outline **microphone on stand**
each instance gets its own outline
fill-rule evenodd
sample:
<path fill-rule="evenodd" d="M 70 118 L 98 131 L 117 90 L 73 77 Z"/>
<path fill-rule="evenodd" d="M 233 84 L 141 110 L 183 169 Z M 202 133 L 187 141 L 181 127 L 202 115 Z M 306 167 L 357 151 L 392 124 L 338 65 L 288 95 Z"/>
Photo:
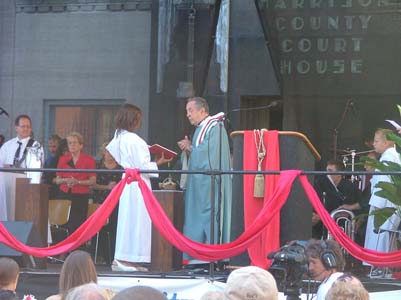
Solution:
<path fill-rule="evenodd" d="M 3 114 L 7 116 L 8 118 L 9 116 L 9 115 L 7 111 L 1 107 L 0 108 L 0 115 L 4 115 Z"/>

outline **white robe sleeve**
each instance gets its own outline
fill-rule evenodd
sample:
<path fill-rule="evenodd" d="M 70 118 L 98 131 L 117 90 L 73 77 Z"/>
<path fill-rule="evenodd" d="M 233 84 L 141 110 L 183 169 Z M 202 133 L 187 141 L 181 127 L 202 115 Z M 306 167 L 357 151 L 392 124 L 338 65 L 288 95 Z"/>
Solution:
<path fill-rule="evenodd" d="M 158 167 L 156 163 L 151 161 L 151 158 L 148 146 L 146 142 L 136 134 L 131 132 L 123 131 L 117 135 L 115 135 L 113 139 L 106 148 L 110 153 L 122 167 L 127 168 L 136 168 L 144 170 L 158 170 Z M 158 177 L 158 174 L 151 173 L 142 174 L 143 177 Z"/>

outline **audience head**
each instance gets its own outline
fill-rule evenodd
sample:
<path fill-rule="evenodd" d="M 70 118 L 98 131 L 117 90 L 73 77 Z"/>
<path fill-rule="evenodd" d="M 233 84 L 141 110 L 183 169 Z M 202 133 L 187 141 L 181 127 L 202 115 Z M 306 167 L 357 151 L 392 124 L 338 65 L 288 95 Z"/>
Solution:
<path fill-rule="evenodd" d="M 167 297 L 162 293 L 156 289 L 151 287 L 143 286 L 135 286 L 128 288 L 124 289 L 115 295 L 112 299 L 113 300 L 150 300 L 148 299 L 157 300 L 167 300 Z"/>
<path fill-rule="evenodd" d="M 72 289 L 67 293 L 66 300 L 108 300 L 106 290 L 103 288 L 94 283 L 88 283 L 76 287 Z"/>
<path fill-rule="evenodd" d="M 15 120 L 15 128 L 17 135 L 18 138 L 21 139 L 31 137 L 32 134 L 31 121 L 30 117 L 27 115 L 19 115 Z"/>
<path fill-rule="evenodd" d="M 97 283 L 97 277 L 96 270 L 95 266 L 91 257 L 86 251 L 76 250 L 71 253 L 66 259 L 62 267 L 60 275 L 59 284 L 59 289 L 61 294 L 64 295 L 72 288 L 79 286 L 86 283 Z"/>
<path fill-rule="evenodd" d="M 252 300 L 256 299 L 261 300 L 278 300 L 278 291 L 275 279 L 268 271 L 255 266 L 248 266 L 235 270 L 229 275 L 224 292 L 224 300 Z"/>
<path fill-rule="evenodd" d="M 0 147 L 4 144 L 5 140 L 5 136 L 2 134 L 0 134 Z"/>
<path fill-rule="evenodd" d="M 82 150 L 84 142 L 81 134 L 77 132 L 72 132 L 68 134 L 66 138 L 67 139 L 68 149 L 71 154 L 80 153 L 81 149 Z"/>
<path fill-rule="evenodd" d="M 19 300 L 19 298 L 15 292 L 11 290 L 1 289 L 0 290 L 0 300 Z"/>
<path fill-rule="evenodd" d="M 345 169 L 343 162 L 342 162 L 338 160 L 328 160 L 326 166 L 326 171 L 330 172 L 337 171 L 344 171 L 344 167 Z M 337 184 L 341 181 L 342 177 L 342 175 L 338 175 L 330 174 L 331 179 Z"/>
<path fill-rule="evenodd" d="M 56 135 L 58 134 L 54 134 L 50 136 L 48 140 L 48 147 L 49 151 L 51 154 L 55 154 L 59 146 L 59 144 L 61 140 L 60 136 Z"/>
<path fill-rule="evenodd" d="M 17 263 L 13 259 L 6 257 L 1 257 L 0 260 L 0 289 L 4 289 L 8 290 L 15 291 L 18 282 L 19 274 L 19 267 Z"/>
<path fill-rule="evenodd" d="M 106 141 L 105 143 L 104 143 L 99 147 L 97 155 L 99 156 L 101 160 L 104 158 L 105 153 L 107 150 L 106 148 L 108 144 Z"/>
<path fill-rule="evenodd" d="M 65 138 L 64 138 L 60 140 L 57 150 L 55 154 L 55 156 L 59 157 L 69 152 L 68 147 L 67 139 Z"/>
<path fill-rule="evenodd" d="M 369 294 L 367 290 L 361 285 L 352 283 L 348 281 L 349 282 L 345 282 L 343 281 L 341 282 L 337 282 L 331 287 L 326 295 L 325 299 L 328 300 L 368 300 L 369 298 Z"/>
<path fill-rule="evenodd" d="M 375 132 L 373 144 L 374 150 L 378 153 L 382 154 L 384 152 L 389 148 L 394 146 L 394 142 L 390 140 L 387 139 L 387 135 L 391 133 L 393 133 L 393 131 L 389 129 L 379 129 Z"/>
<path fill-rule="evenodd" d="M 344 171 L 345 167 L 344 168 L 344 163 L 342 161 L 331 159 L 332 160 L 328 160 L 326 166 L 327 164 L 327 166 L 326 170 L 329 171 Z M 331 170 L 327 170 L 328 168 Z"/>
<path fill-rule="evenodd" d="M 107 149 L 106 146 L 107 148 L 108 143 L 103 143 L 99 148 L 99 155 L 101 164 L 105 167 L 108 168 L 109 164 L 117 164 L 117 163 L 114 158 Z"/>
<path fill-rule="evenodd" d="M 136 106 L 132 104 L 124 104 L 119 110 L 117 113 L 115 121 L 116 123 L 116 128 L 119 130 L 126 130 L 131 132 L 135 131 L 141 127 L 142 117 L 142 112 L 139 107 Z"/>
<path fill-rule="evenodd" d="M 207 291 L 201 298 L 200 300 L 224 300 L 224 292 L 222 291 Z"/>
<path fill-rule="evenodd" d="M 343 270 L 345 263 L 344 259 L 343 254 L 339 245 L 336 241 L 332 240 L 310 240 L 307 246 L 306 251 L 309 261 L 309 272 L 311 277 L 315 280 L 321 281 L 325 279 L 335 272 Z"/>
<path fill-rule="evenodd" d="M 349 273 L 344 273 L 344 274 L 337 278 L 335 282 L 332 284 L 334 285 L 340 282 L 348 282 L 348 283 L 363 287 L 363 285 L 361 281 L 356 277 Z"/>

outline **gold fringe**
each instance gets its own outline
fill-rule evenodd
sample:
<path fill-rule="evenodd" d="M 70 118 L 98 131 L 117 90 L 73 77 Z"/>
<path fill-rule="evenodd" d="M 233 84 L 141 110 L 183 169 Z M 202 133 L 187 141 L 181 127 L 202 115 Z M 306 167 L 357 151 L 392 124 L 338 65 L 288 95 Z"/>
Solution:
<path fill-rule="evenodd" d="M 264 196 L 264 175 L 262 174 L 256 174 L 254 181 L 254 197 L 263 198 Z"/>

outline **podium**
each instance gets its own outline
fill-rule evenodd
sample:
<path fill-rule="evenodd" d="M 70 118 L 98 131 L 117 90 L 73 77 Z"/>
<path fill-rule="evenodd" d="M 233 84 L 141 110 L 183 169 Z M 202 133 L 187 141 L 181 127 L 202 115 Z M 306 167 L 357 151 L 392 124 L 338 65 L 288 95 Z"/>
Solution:
<path fill-rule="evenodd" d="M 165 272 L 181 268 L 182 264 L 182 252 L 175 248 L 160 235 L 156 228 L 152 227 L 152 238 L 151 261 L 150 271 Z M 168 190 L 154 190 L 153 192 L 167 215 L 174 225 L 176 229 L 182 232 L 184 219 L 184 208 L 183 193 L 182 191 Z"/>
<path fill-rule="evenodd" d="M 30 184 L 30 180 L 25 174 L 19 173 L 9 173 L 4 176 L 5 194 L 7 197 L 7 220 L 3 220 L 3 224 L 12 235 L 21 242 L 29 246 L 42 247 L 47 245 L 48 221 L 48 187 L 44 184 Z M 0 256 L 11 256 L 22 266 L 30 266 L 34 268 L 38 268 L 42 269 L 46 268 L 46 258 L 34 258 L 10 248 L 4 245 L 0 245 Z"/>
<path fill-rule="evenodd" d="M 30 179 L 26 178 L 17 178 L 16 181 L 15 206 L 15 221 L 28 221 L 33 223 L 40 235 L 42 245 L 47 245 L 48 221 L 48 186 L 45 184 L 30 184 Z"/>
<path fill-rule="evenodd" d="M 0 221 L 14 221 L 15 215 L 15 208 L 16 186 L 16 181 L 18 178 L 27 179 L 26 174 L 22 173 L 4 172 L 0 172 L 0 202 L 1 200 L 0 209 L 2 210 L 0 213 L 1 214 Z"/>
<path fill-rule="evenodd" d="M 298 180 L 295 180 L 286 203 L 281 210 L 280 215 L 280 240 L 282 245 L 293 240 L 306 240 L 311 238 L 312 230 L 311 218 L 312 214 L 312 208 L 308 199 L 301 185 Z M 280 165 L 281 170 L 297 169 L 304 170 L 314 170 L 315 166 L 315 162 L 321 159 L 320 155 L 305 135 L 298 132 L 288 131 L 279 131 Z M 232 207 L 235 208 L 232 212 L 232 220 L 236 220 L 231 225 L 231 240 L 238 238 L 244 231 L 243 180 L 243 175 L 233 175 L 233 192 Z M 233 166 L 234 170 L 243 170 L 243 152 L 244 142 L 243 131 L 235 131 L 230 134 L 233 140 L 234 158 Z M 231 264 L 241 266 L 250 264 L 247 252 L 242 254 L 231 259 Z M 313 183 L 313 176 L 309 176 L 308 179 Z"/>

